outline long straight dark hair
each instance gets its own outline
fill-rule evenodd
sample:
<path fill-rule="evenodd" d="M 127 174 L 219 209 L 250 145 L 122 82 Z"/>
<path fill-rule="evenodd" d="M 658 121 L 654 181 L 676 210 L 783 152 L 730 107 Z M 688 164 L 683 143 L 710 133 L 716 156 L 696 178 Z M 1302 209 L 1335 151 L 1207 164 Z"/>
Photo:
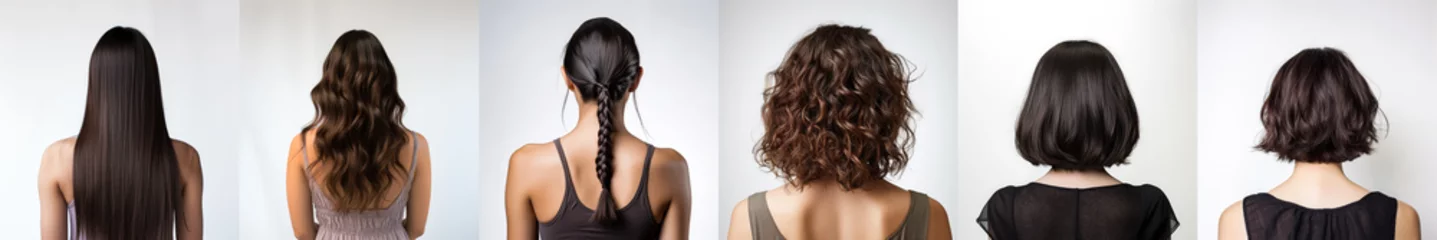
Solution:
<path fill-rule="evenodd" d="M 598 106 L 597 116 L 600 126 L 598 133 L 598 148 L 595 162 L 597 175 L 601 184 L 600 200 L 591 220 L 603 224 L 611 223 L 618 218 L 615 203 L 610 191 L 610 185 L 613 174 L 613 153 L 614 117 L 614 109 L 628 90 L 637 79 L 641 71 L 639 53 L 633 35 L 619 23 L 609 18 L 600 17 L 587 20 L 576 30 L 567 44 L 563 60 L 565 73 L 570 81 L 577 89 L 585 102 L 594 101 Z"/>
<path fill-rule="evenodd" d="M 376 36 L 365 30 L 350 30 L 338 38 L 324 63 L 321 81 L 310 91 L 316 115 L 303 131 L 316 130 L 314 144 L 317 154 L 310 167 L 323 163 L 331 169 L 323 179 L 323 189 L 334 202 L 337 211 L 348 212 L 370 209 L 382 202 L 388 188 L 406 179 L 406 170 L 400 159 L 400 151 L 408 142 L 408 129 L 401 123 L 405 105 L 397 91 L 397 76 L 383 47 Z"/>
<path fill-rule="evenodd" d="M 102 36 L 92 53 L 84 118 L 74 151 L 73 177 L 75 214 L 79 234 L 91 239 L 171 239 L 176 223 L 183 223 L 182 190 L 176 158 L 166 125 L 156 58 L 150 43 L 137 29 L 115 26 Z"/>

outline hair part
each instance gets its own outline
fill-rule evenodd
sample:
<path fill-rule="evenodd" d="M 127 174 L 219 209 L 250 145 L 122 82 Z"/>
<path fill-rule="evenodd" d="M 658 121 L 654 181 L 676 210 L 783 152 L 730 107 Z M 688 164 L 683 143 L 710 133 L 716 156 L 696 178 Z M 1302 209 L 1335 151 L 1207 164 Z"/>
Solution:
<path fill-rule="evenodd" d="M 1280 160 L 1319 163 L 1338 163 L 1350 161 L 1373 150 L 1372 146 L 1377 140 L 1375 121 L 1380 111 L 1377 99 L 1365 79 L 1342 51 L 1330 48 L 1309 48 L 1301 51 L 1281 66 L 1274 79 L 1260 114 L 1266 134 L 1255 148 L 1264 152 L 1275 153 Z"/>
<path fill-rule="evenodd" d="M 407 178 L 400 152 L 408 143 L 409 132 L 402 122 L 405 106 L 397 90 L 397 76 L 385 50 L 376 36 L 366 30 L 351 30 L 339 36 L 324 62 L 322 78 L 310 92 L 316 115 L 303 131 L 315 130 L 314 146 L 317 154 L 310 166 L 311 171 L 316 171 L 314 167 L 322 164 L 328 167 L 328 173 L 323 178 L 322 189 L 334 201 L 336 211 L 351 212 L 371 209 L 385 201 L 388 189 L 395 184 L 402 184 Z"/>
<path fill-rule="evenodd" d="M 85 237 L 103 239 L 155 239 L 172 238 L 176 225 L 183 227 L 182 184 L 172 141 L 167 130 L 164 114 L 158 67 L 154 51 L 147 39 L 136 29 L 125 27 L 114 27 L 107 31 L 100 39 L 92 53 L 84 118 L 74 151 L 74 207 L 77 232 Z"/>
<path fill-rule="evenodd" d="M 1139 137 L 1139 119 L 1135 104 L 1127 86 L 1123 73 L 1113 55 L 1102 45 L 1089 41 L 1064 41 L 1052 47 L 1041 57 L 1034 72 L 1025 102 L 1018 119 L 1015 134 L 1015 143 L 1020 155 L 1027 161 L 1035 166 L 1046 165 L 1058 170 L 1090 170 L 1125 164 Z"/>
<path fill-rule="evenodd" d="M 767 74 L 774 84 L 765 89 L 762 113 L 765 131 L 754 148 L 757 163 L 793 186 L 800 188 L 819 180 L 834 180 L 845 190 L 856 189 L 902 171 L 909 159 L 908 151 L 912 148 L 912 115 L 917 112 L 908 94 L 908 88 L 911 81 L 907 61 L 899 55 L 891 52 L 866 28 L 836 25 L 822 25 L 793 45 L 778 68 Z"/>
<path fill-rule="evenodd" d="M 565 75 L 579 93 L 582 101 L 596 103 L 598 108 L 597 115 L 600 127 L 598 133 L 598 149 L 595 161 L 596 171 L 601 187 L 599 203 L 591 220 L 603 224 L 609 224 L 618 220 L 617 207 L 610 188 L 614 170 L 613 163 L 613 137 L 616 128 L 614 118 L 623 116 L 615 116 L 615 109 L 624 96 L 637 80 L 641 72 L 639 52 L 632 34 L 618 22 L 605 17 L 600 17 L 587 20 L 579 26 L 566 45 L 563 61 Z"/>

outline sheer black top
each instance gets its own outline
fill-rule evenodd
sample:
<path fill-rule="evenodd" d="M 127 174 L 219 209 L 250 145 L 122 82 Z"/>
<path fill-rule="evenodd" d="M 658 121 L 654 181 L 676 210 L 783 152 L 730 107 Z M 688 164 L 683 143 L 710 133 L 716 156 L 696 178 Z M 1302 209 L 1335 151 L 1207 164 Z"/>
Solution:
<path fill-rule="evenodd" d="M 1397 200 L 1381 193 L 1374 191 L 1355 202 L 1336 208 L 1312 209 L 1278 199 L 1267 193 L 1254 194 L 1245 198 L 1242 203 L 1245 224 L 1249 239 L 1255 240 L 1278 239 L 1310 239 L 1317 240 L 1340 239 L 1393 239 L 1395 235 Z"/>
<path fill-rule="evenodd" d="M 1169 239 L 1179 224 L 1166 196 L 1159 188 L 1149 185 L 1136 186 L 1125 184 L 1079 189 L 1058 187 L 1034 182 L 1024 186 L 1009 186 L 995 192 L 979 215 L 978 222 L 991 238 L 997 240 L 1074 240 Z"/>

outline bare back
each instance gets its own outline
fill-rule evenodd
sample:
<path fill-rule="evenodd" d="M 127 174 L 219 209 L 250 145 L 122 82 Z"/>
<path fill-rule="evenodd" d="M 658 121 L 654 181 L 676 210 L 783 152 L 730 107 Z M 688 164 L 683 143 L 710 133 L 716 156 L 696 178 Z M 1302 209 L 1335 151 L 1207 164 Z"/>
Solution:
<path fill-rule="evenodd" d="M 67 232 L 71 219 L 67 212 L 74 200 L 73 172 L 76 137 L 70 137 L 51 144 L 43 154 L 38 184 L 41 201 L 41 217 L 42 239 L 67 239 L 71 233 Z M 185 227 L 175 227 L 177 239 L 199 239 L 203 234 L 202 202 L 203 180 L 198 152 L 190 144 L 177 140 L 172 140 L 173 147 L 180 175 L 182 189 Z"/>

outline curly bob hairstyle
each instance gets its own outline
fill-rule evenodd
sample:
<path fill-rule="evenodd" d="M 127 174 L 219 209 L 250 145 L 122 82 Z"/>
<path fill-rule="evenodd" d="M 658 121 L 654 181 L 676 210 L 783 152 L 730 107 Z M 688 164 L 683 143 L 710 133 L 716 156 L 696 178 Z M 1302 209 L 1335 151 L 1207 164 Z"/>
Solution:
<path fill-rule="evenodd" d="M 1021 156 L 1033 165 L 1047 165 L 1059 170 L 1085 170 L 1100 169 L 1125 163 L 1139 138 L 1139 124 L 1137 111 L 1121 70 L 1113 55 L 1102 45 L 1088 41 L 1065 41 L 1054 46 L 1041 57 L 1032 78 L 1028 94 L 1016 127 L 1016 146 Z"/>
<path fill-rule="evenodd" d="M 1280 160 L 1321 163 L 1339 163 L 1349 161 L 1372 151 L 1376 138 L 1375 118 L 1379 112 L 1378 102 L 1364 78 L 1342 51 L 1330 48 L 1314 48 L 1301 51 L 1281 66 L 1274 79 L 1260 114 L 1266 134 L 1256 148 L 1262 151 L 1277 154 Z"/>
<path fill-rule="evenodd" d="M 907 151 L 912 147 L 911 115 L 917 113 L 907 93 L 911 81 L 906 59 L 887 50 L 867 28 L 835 25 L 823 25 L 801 39 L 791 48 L 778 68 L 768 74 L 774 83 L 764 91 L 765 101 L 762 110 L 765 131 L 754 150 L 759 164 L 790 184 L 801 188 L 814 181 L 831 179 L 837 181 L 845 191 L 862 187 L 867 183 L 901 171 L 909 158 Z"/>

